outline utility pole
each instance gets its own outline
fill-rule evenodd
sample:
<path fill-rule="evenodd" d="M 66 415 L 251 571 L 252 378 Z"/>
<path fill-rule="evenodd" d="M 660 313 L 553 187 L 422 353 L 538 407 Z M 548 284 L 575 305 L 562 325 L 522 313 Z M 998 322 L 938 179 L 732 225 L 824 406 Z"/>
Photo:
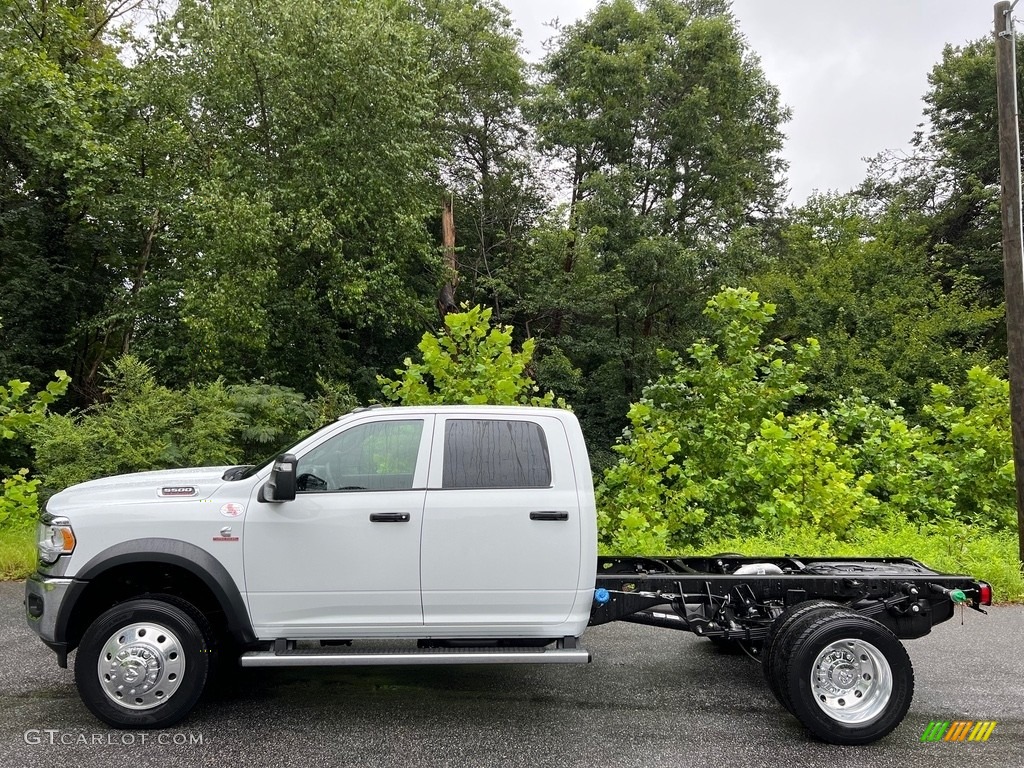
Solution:
<path fill-rule="evenodd" d="M 1019 544 L 1019 561 L 1024 565 L 1024 271 L 1021 199 L 1021 168 L 1015 52 L 1015 38 L 1012 15 L 1013 4 L 1005 0 L 995 4 L 995 35 L 1002 221 L 1002 239 L 1010 395 L 1010 408 L 1016 491 Z"/>

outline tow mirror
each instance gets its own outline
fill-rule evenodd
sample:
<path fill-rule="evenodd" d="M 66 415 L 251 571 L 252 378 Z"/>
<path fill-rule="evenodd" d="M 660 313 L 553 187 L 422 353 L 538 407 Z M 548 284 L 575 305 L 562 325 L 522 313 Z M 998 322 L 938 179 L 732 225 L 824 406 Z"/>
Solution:
<path fill-rule="evenodd" d="M 270 476 L 264 487 L 264 497 L 266 501 L 279 502 L 294 500 L 296 496 L 296 473 L 297 459 L 294 454 L 286 453 L 278 456 L 273 465 Z"/>

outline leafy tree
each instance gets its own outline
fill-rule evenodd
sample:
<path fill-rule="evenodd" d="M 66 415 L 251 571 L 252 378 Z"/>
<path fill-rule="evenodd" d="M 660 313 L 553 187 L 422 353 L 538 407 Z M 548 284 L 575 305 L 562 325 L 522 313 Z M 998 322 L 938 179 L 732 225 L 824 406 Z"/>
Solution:
<path fill-rule="evenodd" d="M 810 389 L 807 399 L 823 407 L 857 390 L 879 401 L 895 401 L 915 415 L 925 403 L 932 381 L 959 381 L 969 368 L 991 362 L 983 342 L 1002 318 L 1001 310 L 984 306 L 976 281 L 964 276 L 954 280 L 936 269 L 923 245 L 909 241 L 901 224 L 884 215 L 876 220 L 856 196 L 817 195 L 791 214 L 782 229 L 775 257 L 749 282 L 780 308 L 771 331 L 783 338 L 802 338 L 812 334 L 821 341 L 822 353 L 806 380 Z"/>
<path fill-rule="evenodd" d="M 689 349 L 689 362 L 667 355 L 668 372 L 644 389 L 644 395 L 629 408 L 629 425 L 615 451 L 620 455 L 619 463 L 607 470 L 598 488 L 599 514 L 603 542 L 617 551 L 666 550 L 726 532 L 754 530 L 758 519 L 795 521 L 791 502 L 774 494 L 773 476 L 787 467 L 765 467 L 763 449 L 757 457 L 746 448 L 760 440 L 785 441 L 788 433 L 781 431 L 776 417 L 807 389 L 802 380 L 819 349 L 814 339 L 789 351 L 780 340 L 761 347 L 761 335 L 776 309 L 745 289 L 728 289 L 710 300 L 705 311 L 715 329 L 715 342 L 700 340 Z M 812 435 L 817 425 L 803 423 L 792 428 Z"/>
<path fill-rule="evenodd" d="M 675 235 L 685 246 L 720 242 L 731 226 L 742 223 L 755 213 L 771 214 L 778 200 L 781 136 L 778 125 L 787 115 L 778 105 L 778 91 L 766 82 L 755 56 L 745 47 L 725 2 L 658 0 L 639 6 L 629 0 L 602 3 L 582 21 L 562 30 L 542 67 L 544 80 L 534 108 L 543 145 L 562 154 L 571 166 L 572 229 L 577 229 L 577 205 L 590 198 L 606 198 L 610 215 L 650 219 L 648 234 Z"/>
<path fill-rule="evenodd" d="M 385 399 L 404 405 L 453 404 L 527 405 L 548 406 L 556 404 L 554 394 L 546 391 L 542 396 L 528 371 L 535 345 L 528 339 L 518 353 L 513 350 L 511 326 L 490 327 L 491 309 L 464 306 L 462 312 L 446 314 L 444 330 L 436 334 L 425 334 L 418 346 L 423 362 L 415 363 L 407 357 L 404 369 L 396 369 L 399 379 L 377 378 Z M 564 407 L 564 402 L 558 399 L 557 404 Z"/>
<path fill-rule="evenodd" d="M 930 260 L 954 279 L 961 274 L 977 279 L 985 304 L 1001 306 L 1003 291 L 999 194 L 999 172 L 994 43 L 990 37 L 960 46 L 947 46 L 929 76 L 929 89 L 924 96 L 926 123 L 913 137 L 914 152 L 908 157 L 888 153 L 877 158 L 861 191 L 889 209 L 902 221 L 904 233 L 923 245 Z M 1024 99 L 1024 41 L 1017 40 L 1018 99 Z M 994 349 L 1001 349 L 1002 329 L 996 327 L 993 335 Z"/>
<path fill-rule="evenodd" d="M 621 431 L 630 401 L 623 390 L 621 363 L 606 329 L 615 327 L 615 310 L 630 292 L 628 279 L 620 265 L 605 271 L 601 255 L 588 238 L 575 236 L 566 229 L 560 210 L 542 219 L 533 231 L 523 258 L 508 262 L 499 272 L 500 285 L 496 285 L 505 317 L 514 317 L 518 331 L 535 342 L 537 354 L 536 375 L 541 386 L 556 390 L 571 401 L 584 429 L 596 466 L 608 463 L 607 450 Z M 564 270 L 563 265 L 570 257 L 574 265 L 570 271 Z M 572 323 L 562 322 L 561 318 L 575 318 Z"/>
<path fill-rule="evenodd" d="M 494 271 L 522 245 L 543 202 L 525 149 L 530 143 L 518 109 L 526 90 L 525 67 L 506 10 L 494 3 L 471 0 L 380 0 L 351 6 L 278 0 L 176 3 L 144 41 L 112 26 L 122 4 L 58 0 L 0 5 L 3 81 L 0 89 L 0 274 L 7 288 L 0 302 L 10 318 L 0 348 L 0 368 L 41 381 L 49 359 L 71 362 L 79 404 L 100 399 L 102 365 L 129 351 L 155 363 L 160 381 L 182 389 L 191 381 L 246 381 L 257 375 L 313 393 L 320 379 L 369 393 L 382 362 L 411 347 L 431 308 L 442 274 L 430 232 L 441 188 L 455 189 L 470 293 L 495 298 Z"/>
<path fill-rule="evenodd" d="M 179 245 L 182 283 L 165 297 L 181 311 L 173 333 L 181 339 L 183 375 L 207 379 L 225 373 L 236 381 L 258 376 L 313 392 L 317 376 L 352 380 L 354 369 L 368 365 L 422 321 L 440 275 L 425 224 L 436 199 L 428 182 L 436 158 L 431 134 L 423 130 L 435 111 L 425 32 L 401 0 L 353 4 L 312 4 L 297 0 L 209 3 L 191 1 L 179 3 L 173 16 L 157 28 L 156 44 L 144 62 L 173 85 L 176 98 L 165 101 L 156 114 L 180 124 L 188 140 L 182 150 L 194 185 L 186 191 L 188 203 L 177 221 L 168 223 Z M 166 338 L 153 337 L 152 351 L 158 355 Z"/>
<path fill-rule="evenodd" d="M 528 129 L 520 110 L 528 94 L 527 67 L 520 50 L 520 39 L 505 8 L 492 0 L 428 0 L 420 5 L 420 14 L 428 33 L 430 58 L 436 74 L 437 99 L 436 134 L 442 148 L 439 158 L 439 186 L 454 197 L 460 288 L 469 297 L 492 305 L 499 320 L 502 315 L 504 297 L 500 273 L 505 264 L 523 259 L 530 230 L 544 208 L 544 196 Z"/>
<path fill-rule="evenodd" d="M 0 367 L 40 385 L 54 367 L 70 368 L 77 387 L 88 388 L 98 362 L 110 347 L 120 344 L 124 323 L 110 325 L 109 303 L 133 273 L 129 265 L 141 246 L 141 222 L 124 217 L 121 191 L 136 171 L 126 147 L 127 126 L 132 122 L 131 100 L 125 91 L 126 69 L 109 41 L 108 28 L 125 4 L 70 0 L 13 2 L 5 0 L 0 4 L 0 280 L 6 288 L 0 296 L 0 313 L 8 320 L 0 338 Z"/>
<path fill-rule="evenodd" d="M 1002 281 L 1001 231 L 998 198 L 999 172 L 994 45 L 990 37 L 961 47 L 946 46 L 942 58 L 929 75 L 930 90 L 924 95 L 930 130 L 915 137 L 915 146 L 933 161 L 930 185 L 936 198 L 928 230 L 930 244 L 941 261 L 951 270 L 963 270 L 979 278 L 993 305 L 1002 302 Z M 1018 81 L 1024 74 L 1023 62 L 1018 69 Z M 1024 49 L 1018 41 L 1018 57 Z"/>
<path fill-rule="evenodd" d="M 581 21 L 560 30 L 541 66 L 541 80 L 528 112 L 543 151 L 557 160 L 565 175 L 558 180 L 569 206 L 561 221 L 552 216 L 538 228 L 531 260 L 510 265 L 501 275 L 502 286 L 516 297 L 504 301 L 516 314 L 504 316 L 555 348 L 582 370 L 586 388 L 579 407 L 591 441 L 604 442 L 621 427 L 621 414 L 655 370 L 658 347 L 681 350 L 696 337 L 704 300 L 734 267 L 725 263 L 733 233 L 775 214 L 780 198 L 782 123 L 788 116 L 751 51 L 746 47 L 725 2 L 677 0 L 614 0 L 601 3 Z"/>

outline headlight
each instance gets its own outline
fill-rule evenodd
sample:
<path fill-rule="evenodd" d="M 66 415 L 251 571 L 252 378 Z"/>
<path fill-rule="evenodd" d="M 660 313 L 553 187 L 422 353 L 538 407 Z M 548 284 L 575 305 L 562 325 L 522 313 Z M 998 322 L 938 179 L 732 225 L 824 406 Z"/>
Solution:
<path fill-rule="evenodd" d="M 37 545 L 40 561 L 48 565 L 55 563 L 60 555 L 69 554 L 73 551 L 76 543 L 74 534 L 69 520 L 64 517 L 58 517 L 46 514 L 37 529 Z"/>

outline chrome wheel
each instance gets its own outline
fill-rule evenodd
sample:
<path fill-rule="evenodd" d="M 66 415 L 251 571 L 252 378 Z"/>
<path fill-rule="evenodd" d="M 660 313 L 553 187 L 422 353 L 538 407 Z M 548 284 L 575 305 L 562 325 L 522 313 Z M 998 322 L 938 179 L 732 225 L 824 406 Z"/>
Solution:
<path fill-rule="evenodd" d="M 815 702 L 831 719 L 847 724 L 859 724 L 871 722 L 885 711 L 893 692 L 893 674 L 887 659 L 874 645 L 863 640 L 849 638 L 835 641 L 824 647 L 815 659 L 810 672 L 811 691 Z"/>
<path fill-rule="evenodd" d="M 185 670 L 185 657 L 179 637 L 165 626 L 150 622 L 129 624 L 113 633 L 104 643 L 97 662 L 97 670 L 100 686 L 109 699 L 119 706 L 132 710 L 146 710 L 166 702 L 179 689 Z"/>

